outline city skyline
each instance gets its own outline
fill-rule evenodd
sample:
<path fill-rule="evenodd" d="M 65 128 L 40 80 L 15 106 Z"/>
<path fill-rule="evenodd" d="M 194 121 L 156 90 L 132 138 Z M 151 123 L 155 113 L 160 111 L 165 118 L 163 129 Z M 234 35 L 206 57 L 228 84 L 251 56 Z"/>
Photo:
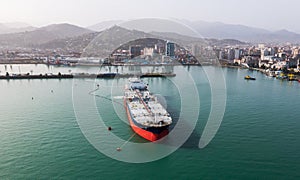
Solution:
<path fill-rule="evenodd" d="M 192 21 L 201 20 L 211 22 L 221 22 L 229 24 L 237 24 L 267 29 L 274 31 L 284 29 L 295 32 L 300 33 L 300 25 L 294 23 L 297 16 L 297 8 L 300 2 L 296 0 L 289 0 L 285 1 L 281 0 L 276 2 L 270 0 L 254 1 L 246 0 L 241 3 L 237 0 L 233 0 L 221 1 L 217 0 L 207 1 L 198 1 L 192 0 L 175 2 L 170 0 L 162 1 L 156 0 L 149 2 L 141 2 L 136 0 L 126 1 L 117 0 L 111 1 L 105 1 L 89 0 L 88 2 L 80 0 L 75 1 L 67 0 L 62 2 L 57 0 L 43 0 L 45 1 L 31 0 L 22 1 L 18 0 L 12 0 L 10 1 L 0 2 L 0 23 L 11 22 L 24 22 L 34 26 L 43 26 L 55 23 L 69 23 L 85 27 L 104 21 L 111 20 L 127 20 L 141 18 L 185 19 Z"/>

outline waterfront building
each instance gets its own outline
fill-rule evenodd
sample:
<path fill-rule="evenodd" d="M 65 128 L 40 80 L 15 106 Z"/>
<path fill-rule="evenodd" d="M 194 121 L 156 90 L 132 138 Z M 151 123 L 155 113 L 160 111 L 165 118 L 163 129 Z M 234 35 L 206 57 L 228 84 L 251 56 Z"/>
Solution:
<path fill-rule="evenodd" d="M 265 44 L 258 44 L 258 48 L 261 49 L 265 49 Z"/>
<path fill-rule="evenodd" d="M 237 48 L 235 50 L 235 59 L 240 59 L 241 57 L 242 52 L 241 49 Z"/>
<path fill-rule="evenodd" d="M 296 58 L 299 56 L 300 50 L 297 48 L 293 49 L 293 53 L 292 51 L 293 56 L 291 57 Z"/>
<path fill-rule="evenodd" d="M 271 66 L 271 68 L 276 69 L 284 69 L 282 68 L 287 67 L 287 62 L 285 61 L 280 61 L 276 63 Z"/>
<path fill-rule="evenodd" d="M 143 55 L 148 56 L 153 56 L 154 52 L 154 48 L 150 48 L 146 47 L 143 49 Z"/>
<path fill-rule="evenodd" d="M 259 58 L 254 56 L 246 56 L 245 59 L 245 63 L 250 67 L 258 67 L 259 65 Z"/>
<path fill-rule="evenodd" d="M 219 59 L 225 59 L 225 52 L 224 51 L 220 51 L 219 54 Z"/>
<path fill-rule="evenodd" d="M 265 49 L 261 50 L 261 60 L 265 60 L 265 56 L 269 56 L 269 51 L 266 47 Z"/>
<path fill-rule="evenodd" d="M 130 49 L 131 58 L 133 58 L 141 55 L 141 53 L 142 47 L 140 46 L 130 46 L 129 50 Z"/>
<path fill-rule="evenodd" d="M 175 57 L 175 44 L 171 42 L 167 42 L 166 45 L 166 56 L 173 57 Z"/>
<path fill-rule="evenodd" d="M 201 51 L 201 47 L 197 46 L 199 45 L 193 44 L 192 47 L 192 54 L 195 56 L 199 56 Z"/>
<path fill-rule="evenodd" d="M 299 59 L 293 58 L 289 58 L 289 60 L 287 62 L 287 67 L 290 68 L 297 68 L 299 63 Z"/>
<path fill-rule="evenodd" d="M 231 47 L 228 51 L 228 59 L 229 61 L 233 61 L 235 58 L 235 50 L 232 48 Z"/>
<path fill-rule="evenodd" d="M 271 56 L 275 56 L 276 52 L 275 53 L 275 48 L 271 47 L 269 48 L 268 49 L 270 57 Z"/>
<path fill-rule="evenodd" d="M 234 61 L 234 65 L 235 64 L 241 65 L 242 61 L 243 60 L 238 59 L 235 59 Z"/>
<path fill-rule="evenodd" d="M 283 52 L 281 52 L 277 54 L 277 57 L 282 58 L 280 59 L 285 60 L 287 58 L 287 54 Z"/>

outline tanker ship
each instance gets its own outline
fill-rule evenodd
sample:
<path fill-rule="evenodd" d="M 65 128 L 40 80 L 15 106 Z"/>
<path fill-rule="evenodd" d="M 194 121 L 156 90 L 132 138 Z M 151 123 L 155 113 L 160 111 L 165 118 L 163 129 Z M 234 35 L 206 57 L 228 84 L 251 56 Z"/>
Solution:
<path fill-rule="evenodd" d="M 156 96 L 151 93 L 148 88 L 148 84 L 144 83 L 141 79 L 137 78 L 130 78 L 127 85 L 125 86 L 124 103 L 129 123 L 134 132 L 145 139 L 152 142 L 160 139 L 169 134 L 169 127 L 172 123 L 172 119 L 170 115 L 158 100 Z"/>

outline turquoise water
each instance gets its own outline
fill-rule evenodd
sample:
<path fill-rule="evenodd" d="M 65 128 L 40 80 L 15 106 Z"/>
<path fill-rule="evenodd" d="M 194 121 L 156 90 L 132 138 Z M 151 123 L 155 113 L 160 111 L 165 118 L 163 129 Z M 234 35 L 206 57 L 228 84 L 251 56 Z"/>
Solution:
<path fill-rule="evenodd" d="M 215 137 L 205 149 L 198 149 L 199 140 L 209 115 L 211 104 L 211 96 L 209 83 L 204 73 L 200 67 L 184 67 L 193 75 L 199 94 L 201 105 L 197 126 L 185 144 L 169 156 L 154 162 L 139 164 L 132 164 L 114 160 L 97 151 L 87 140 L 78 126 L 73 108 L 72 94 L 73 80 L 20 80 L 0 81 L 0 110 L 0 179 L 30 179 L 34 178 L 43 179 L 54 178 L 71 179 L 75 178 L 106 179 L 138 179 L 171 178 L 194 179 L 300 179 L 300 173 L 300 132 L 299 110 L 300 104 L 300 83 L 282 81 L 266 77 L 258 72 L 239 69 L 223 69 L 226 80 L 227 92 L 227 102 L 225 115 L 220 128 Z M 125 113 L 121 105 L 117 105 L 120 99 L 114 99 L 114 105 L 110 100 L 112 91 L 113 97 L 122 96 L 122 88 L 111 90 L 111 85 L 122 87 L 126 81 L 121 80 L 95 80 L 102 88 L 94 93 L 99 96 L 95 98 L 96 105 L 106 124 L 113 127 L 113 132 L 126 141 L 134 134 L 126 123 Z M 178 75 L 172 79 L 145 79 L 150 85 L 152 92 L 159 94 L 162 100 L 166 105 L 174 120 L 178 120 L 181 103 L 178 90 L 172 81 L 179 81 L 184 82 L 186 77 Z M 76 82 L 84 94 L 95 89 L 95 83 L 90 80 L 76 80 Z M 248 74 L 256 77 L 257 81 L 246 81 L 242 78 Z M 144 143 L 145 141 L 135 135 L 130 141 Z M 183 67 L 176 67 L 174 73 L 180 73 Z M 68 72 L 69 68 L 55 70 L 56 71 Z M 84 68 L 79 70 L 90 71 L 90 68 Z M 189 90 L 188 86 L 185 91 L 188 95 Z M 122 151 L 126 151 L 125 144 Z"/>

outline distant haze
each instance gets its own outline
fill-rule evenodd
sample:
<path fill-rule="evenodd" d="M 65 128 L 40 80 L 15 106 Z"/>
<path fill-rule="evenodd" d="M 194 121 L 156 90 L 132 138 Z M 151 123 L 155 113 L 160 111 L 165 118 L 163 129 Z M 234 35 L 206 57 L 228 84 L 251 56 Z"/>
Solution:
<path fill-rule="evenodd" d="M 300 2 L 299 0 L 233 0 L 187 0 L 183 1 L 165 0 L 153 0 L 149 1 L 133 0 L 80 0 L 4 0 L 0 2 L 0 23 L 11 22 L 23 22 L 28 23 L 34 26 L 42 26 L 54 23 L 69 23 L 86 27 L 100 22 L 106 20 L 125 20 L 149 17 L 152 18 L 162 18 L 167 19 L 171 18 L 178 19 L 185 19 L 193 21 L 201 20 L 215 22 L 221 22 L 233 24 L 239 24 L 273 30 L 287 29 L 295 32 L 300 33 L 300 25 L 298 22 Z"/>

